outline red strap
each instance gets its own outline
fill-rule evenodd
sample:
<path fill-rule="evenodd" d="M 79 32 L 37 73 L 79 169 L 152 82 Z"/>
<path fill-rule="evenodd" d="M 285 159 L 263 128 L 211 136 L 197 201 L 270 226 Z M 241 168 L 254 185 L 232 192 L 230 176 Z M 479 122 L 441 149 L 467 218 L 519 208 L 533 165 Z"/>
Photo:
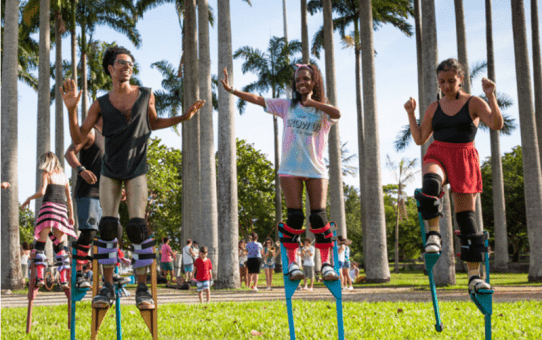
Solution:
<path fill-rule="evenodd" d="M 330 223 L 327 224 L 327 225 L 319 229 L 310 229 L 310 231 L 314 234 L 320 234 L 325 232 L 331 228 Z"/>

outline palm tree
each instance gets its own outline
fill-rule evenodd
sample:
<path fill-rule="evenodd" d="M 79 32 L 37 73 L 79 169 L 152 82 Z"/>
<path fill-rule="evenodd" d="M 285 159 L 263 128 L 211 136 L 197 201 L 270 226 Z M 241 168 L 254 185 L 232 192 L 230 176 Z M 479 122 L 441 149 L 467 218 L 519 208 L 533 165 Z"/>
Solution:
<path fill-rule="evenodd" d="M 366 182 L 367 207 L 372 207 L 366 211 L 367 231 L 366 235 L 368 248 L 364 259 L 366 263 L 366 281 L 371 282 L 389 282 L 390 275 L 387 252 L 382 250 L 387 248 L 385 217 L 381 176 L 378 128 L 378 117 L 377 113 L 374 57 L 372 5 L 371 0 L 360 0 L 359 14 L 360 20 L 360 37 L 362 57 L 363 92 L 365 114 L 365 124 L 364 128 L 365 144 L 365 159 L 367 173 L 371 173 L 374 179 Z"/>
<path fill-rule="evenodd" d="M 200 98 L 206 101 L 207 105 L 204 106 L 199 114 L 200 120 L 200 146 L 201 168 L 201 180 L 200 184 L 201 196 L 201 219 L 200 227 L 202 238 L 200 242 L 208 246 L 209 256 L 215 268 L 219 267 L 218 246 L 218 224 L 217 205 L 216 182 L 216 172 L 214 142 L 212 95 L 211 67 L 209 41 L 208 0 L 198 0 L 198 4 L 199 60 L 199 76 Z M 215 277 L 217 269 L 214 270 Z"/>
<path fill-rule="evenodd" d="M 529 240 L 530 255 L 529 282 L 542 281 L 542 178 L 533 106 L 531 80 L 527 45 L 525 15 L 523 1 L 511 1 L 516 74 L 519 104 L 520 125 L 523 156 L 523 172 L 524 172 L 527 225 Z"/>
<path fill-rule="evenodd" d="M 398 163 L 394 163 L 388 154 L 387 159 L 387 166 L 393 171 L 394 177 L 397 182 L 398 187 L 396 203 L 394 207 L 396 215 L 395 238 L 395 265 L 394 272 L 399 274 L 399 224 L 407 215 L 405 203 L 408 196 L 404 190 L 406 184 L 413 181 L 420 170 L 414 170 L 416 166 L 416 159 L 408 160 L 410 159 L 401 159 Z"/>
<path fill-rule="evenodd" d="M 24 280 L 20 268 L 19 218 L 18 189 L 18 166 L 17 157 L 18 149 L 17 138 L 18 66 L 19 0 L 6 0 L 4 10 L 4 32 L 2 69 L 1 104 L 1 166 L 2 182 L 7 181 L 12 187 L 1 191 L 1 235 L 2 249 L 1 288 L 15 290 L 24 288 Z"/>
<path fill-rule="evenodd" d="M 219 250 L 221 264 L 217 274 L 217 286 L 221 288 L 236 288 L 240 286 L 238 279 L 239 275 L 238 257 L 236 252 L 239 234 L 237 216 L 238 210 L 236 155 L 235 124 L 234 106 L 233 97 L 223 89 L 219 87 L 218 94 L 219 117 L 218 150 L 218 181 L 217 185 L 218 191 L 218 215 L 221 222 L 219 226 Z M 230 0 L 222 0 L 217 3 L 218 29 L 218 71 L 226 68 L 233 84 L 233 68 L 232 47 L 230 5 Z"/>
<path fill-rule="evenodd" d="M 500 155 L 500 135 L 498 131 L 490 130 L 492 180 L 493 194 L 494 227 L 495 247 L 495 253 L 494 270 L 504 272 L 508 271 L 509 254 L 508 249 L 508 238 L 506 220 L 506 215 L 502 161 Z M 495 72 L 495 66 L 493 45 L 492 22 L 492 5 L 491 0 L 485 0 L 486 10 L 486 30 L 487 52 L 488 78 L 494 82 L 496 81 Z"/>
<path fill-rule="evenodd" d="M 538 0 L 531 0 L 531 20 L 533 55 L 534 86 L 535 102 L 535 114 L 540 158 L 542 161 L 542 64 L 540 42 L 538 10 Z"/>

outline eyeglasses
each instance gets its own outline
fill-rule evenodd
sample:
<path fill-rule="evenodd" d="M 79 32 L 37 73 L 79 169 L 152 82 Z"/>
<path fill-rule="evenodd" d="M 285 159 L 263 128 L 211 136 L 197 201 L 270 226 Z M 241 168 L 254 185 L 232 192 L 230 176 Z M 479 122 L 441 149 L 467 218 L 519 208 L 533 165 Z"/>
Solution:
<path fill-rule="evenodd" d="M 121 66 L 125 66 L 126 65 L 131 68 L 133 68 L 134 64 L 134 63 L 128 60 L 123 59 L 119 59 L 114 62 L 117 63 L 121 65 Z"/>

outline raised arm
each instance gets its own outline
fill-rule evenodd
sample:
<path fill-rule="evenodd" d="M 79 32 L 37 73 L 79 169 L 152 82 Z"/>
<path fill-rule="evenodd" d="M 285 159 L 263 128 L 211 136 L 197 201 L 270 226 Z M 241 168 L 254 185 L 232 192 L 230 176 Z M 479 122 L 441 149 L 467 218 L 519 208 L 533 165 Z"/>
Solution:
<path fill-rule="evenodd" d="M 405 103 L 404 107 L 408 114 L 410 128 L 411 134 L 414 140 L 417 145 L 421 145 L 425 143 L 431 136 L 433 132 L 432 125 L 432 119 L 438 105 L 437 102 L 432 102 L 426 111 L 421 126 L 418 126 L 415 115 L 416 102 L 411 96 L 410 99 Z"/>
<path fill-rule="evenodd" d="M 265 102 L 264 98 L 258 95 L 253 94 L 237 90 L 232 87 L 228 82 L 228 75 L 227 70 L 225 67 L 223 70 L 224 77 L 221 81 L 225 90 L 230 93 L 238 97 L 243 100 L 254 104 L 259 105 L 265 108 Z"/>
<path fill-rule="evenodd" d="M 503 119 L 495 94 L 495 84 L 490 80 L 484 77 L 482 80 L 482 86 L 488 100 L 489 106 L 485 101 L 478 97 L 473 97 L 473 108 L 474 114 L 478 117 L 489 127 L 494 130 L 501 130 L 503 127 Z"/>
<path fill-rule="evenodd" d="M 72 139 L 75 144 L 81 144 L 85 139 L 92 128 L 97 122 L 101 113 L 99 105 L 97 101 L 92 104 L 89 110 L 87 117 L 80 128 L 79 125 L 77 115 L 77 105 L 81 97 L 82 91 L 76 94 L 75 89 L 75 82 L 70 79 L 65 81 L 61 89 L 64 102 L 68 111 L 69 124 L 70 134 Z"/>
<path fill-rule="evenodd" d="M 311 98 L 311 94 L 309 94 L 306 100 L 301 103 L 303 105 L 309 107 L 314 107 L 319 110 L 330 116 L 330 118 L 335 119 L 339 119 L 341 116 L 340 110 L 337 108 L 329 104 L 323 103 L 316 101 Z"/>
<path fill-rule="evenodd" d="M 156 130 L 171 127 L 185 121 L 190 120 L 199 109 L 205 104 L 205 100 L 199 100 L 192 104 L 188 109 L 184 115 L 168 118 L 159 118 L 156 111 L 155 104 L 155 97 L 153 93 L 151 93 L 149 104 L 149 119 L 151 127 L 151 130 Z"/>

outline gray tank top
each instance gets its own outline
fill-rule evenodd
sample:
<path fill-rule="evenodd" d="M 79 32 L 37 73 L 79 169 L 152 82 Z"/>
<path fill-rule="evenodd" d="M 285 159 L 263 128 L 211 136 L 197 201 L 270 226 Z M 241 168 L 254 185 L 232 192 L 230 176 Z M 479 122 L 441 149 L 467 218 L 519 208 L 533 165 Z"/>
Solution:
<path fill-rule="evenodd" d="M 103 118 L 103 134 L 105 138 L 105 150 L 102 162 L 101 174 L 107 177 L 115 179 L 124 180 L 132 179 L 148 172 L 147 157 L 147 141 L 151 134 L 151 130 L 148 115 L 148 109 L 151 92 L 150 88 L 139 87 L 139 95 L 132 108 L 130 120 L 127 122 L 123 114 L 110 103 L 109 94 L 102 96 L 98 100 Z"/>

